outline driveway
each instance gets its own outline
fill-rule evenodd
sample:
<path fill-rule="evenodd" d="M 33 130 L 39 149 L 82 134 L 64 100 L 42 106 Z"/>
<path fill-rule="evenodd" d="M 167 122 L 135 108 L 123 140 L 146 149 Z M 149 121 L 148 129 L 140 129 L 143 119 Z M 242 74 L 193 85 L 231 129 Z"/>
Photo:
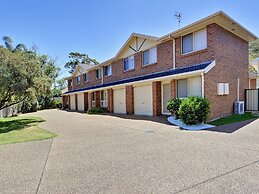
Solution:
<path fill-rule="evenodd" d="M 29 115 L 39 116 L 47 120 L 39 126 L 59 135 L 54 139 L 0 146 L 0 183 L 1 193 L 137 193 L 259 193 L 259 119 L 250 123 L 231 133 L 212 131 L 199 131 L 194 132 L 180 130 L 176 127 L 160 122 L 149 121 L 142 117 L 122 117 L 105 115 L 100 116 L 54 110 L 44 110 Z"/>

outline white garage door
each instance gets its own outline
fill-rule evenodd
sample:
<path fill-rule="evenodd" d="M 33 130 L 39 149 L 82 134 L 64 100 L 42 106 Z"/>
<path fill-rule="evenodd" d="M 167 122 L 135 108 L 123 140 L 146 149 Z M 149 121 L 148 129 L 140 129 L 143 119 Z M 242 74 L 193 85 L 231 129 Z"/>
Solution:
<path fill-rule="evenodd" d="M 78 97 L 78 110 L 80 111 L 84 111 L 84 94 L 78 94 L 77 99 Z"/>
<path fill-rule="evenodd" d="M 126 114 L 126 106 L 125 93 L 125 89 L 117 89 L 113 91 L 114 101 L 114 113 Z"/>
<path fill-rule="evenodd" d="M 152 116 L 153 115 L 152 102 L 152 89 L 151 85 L 147 85 L 149 86 L 142 86 L 134 87 L 134 113 L 138 115 L 148 115 Z"/>
<path fill-rule="evenodd" d="M 70 108 L 71 110 L 75 110 L 75 95 L 71 95 L 70 98 Z"/>

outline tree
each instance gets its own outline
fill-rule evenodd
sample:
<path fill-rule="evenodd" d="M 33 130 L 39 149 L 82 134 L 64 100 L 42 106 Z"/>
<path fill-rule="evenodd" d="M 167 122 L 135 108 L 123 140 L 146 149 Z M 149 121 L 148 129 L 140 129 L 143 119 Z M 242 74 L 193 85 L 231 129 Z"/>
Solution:
<path fill-rule="evenodd" d="M 8 106 L 22 102 L 26 100 L 35 100 L 39 94 L 47 91 L 51 87 L 50 83 L 50 79 L 44 73 L 41 67 L 38 59 L 36 53 L 18 52 L 13 52 L 6 48 L 0 48 L 0 73 L 1 71 L 0 80 L 0 110 Z"/>
<path fill-rule="evenodd" d="M 4 35 L 3 40 L 7 49 L 12 51 L 14 49 L 13 44 L 13 39 L 12 41 L 11 37 L 7 36 L 5 36 Z"/>
<path fill-rule="evenodd" d="M 66 63 L 64 67 L 67 69 L 69 69 L 69 73 L 73 73 L 73 72 L 78 64 L 94 64 L 96 65 L 100 63 L 95 59 L 94 58 L 90 58 L 87 54 L 83 54 L 78 52 L 71 52 L 70 51 L 69 56 L 70 61 Z"/>
<path fill-rule="evenodd" d="M 259 39 L 257 39 L 257 40 L 251 43 L 250 42 L 249 49 L 249 59 L 252 60 L 259 57 Z"/>

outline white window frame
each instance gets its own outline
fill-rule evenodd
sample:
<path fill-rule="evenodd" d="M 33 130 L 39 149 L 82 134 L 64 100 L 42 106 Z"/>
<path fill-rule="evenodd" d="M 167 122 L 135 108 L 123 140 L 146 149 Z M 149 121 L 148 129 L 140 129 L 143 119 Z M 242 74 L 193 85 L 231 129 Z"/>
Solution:
<path fill-rule="evenodd" d="M 207 29 L 205 28 L 194 32 L 186 34 L 182 36 L 181 37 L 181 55 L 185 55 L 188 54 L 202 50 L 206 49 L 208 45 L 207 33 Z M 200 31 L 205 31 L 206 37 L 206 46 L 204 48 L 197 50 L 195 48 L 195 34 L 199 33 L 197 32 L 202 32 Z M 192 51 L 184 53 L 183 52 L 183 37 L 187 36 L 188 35 L 189 35 L 192 34 L 193 38 L 193 46 Z"/>
<path fill-rule="evenodd" d="M 103 107 L 107 108 L 108 106 L 108 91 L 106 90 L 102 90 L 100 93 L 101 97 L 100 95 L 101 103 L 101 107 Z M 102 92 L 104 92 L 104 96 L 103 94 L 104 98 L 105 99 L 102 99 Z"/>
<path fill-rule="evenodd" d="M 165 109 L 164 104 L 164 85 L 166 84 L 170 84 L 170 87 L 171 87 L 171 83 L 169 82 L 163 82 L 161 85 L 161 93 L 162 103 L 161 104 L 162 108 L 161 106 L 162 112 L 162 114 L 165 115 L 169 115 L 172 113 L 168 112 L 164 112 L 164 107 Z M 171 92 L 172 92 L 171 88 L 170 88 Z"/>
<path fill-rule="evenodd" d="M 88 74 L 86 73 L 84 73 L 83 76 L 84 82 L 88 82 Z M 86 77 L 87 79 L 85 79 Z"/>
<path fill-rule="evenodd" d="M 79 85 L 80 85 L 81 78 L 79 77 L 81 76 L 77 76 L 76 79 L 76 84 Z"/>
<path fill-rule="evenodd" d="M 96 107 L 96 102 L 95 104 L 96 96 L 95 92 L 91 92 L 93 93 L 90 95 L 92 95 L 91 100 L 92 100 L 91 105 L 91 107 Z M 94 95 L 94 99 L 93 101 L 93 97 Z"/>
<path fill-rule="evenodd" d="M 101 79 L 102 77 L 102 68 L 98 68 L 97 70 L 96 68 L 96 79 Z M 98 70 L 98 74 L 97 72 Z"/>
<path fill-rule="evenodd" d="M 135 60 L 134 55 L 132 55 L 123 59 L 123 66 L 124 72 L 131 71 L 129 70 L 134 70 L 135 68 Z M 133 58 L 133 67 L 128 69 L 125 69 L 125 60 L 127 60 L 129 65 L 129 60 L 131 58 Z"/>
<path fill-rule="evenodd" d="M 142 58 L 142 66 L 146 66 L 151 65 L 157 63 L 157 47 L 153 47 L 147 50 L 143 51 Z M 145 64 L 144 63 L 144 52 L 148 52 L 149 58 L 149 63 Z M 155 60 L 153 61 L 151 60 L 152 58 L 150 54 L 152 49 L 156 50 L 155 51 Z"/>
<path fill-rule="evenodd" d="M 112 65 L 108 65 L 104 67 L 104 73 L 105 77 L 111 76 L 112 74 Z M 107 72 L 109 72 L 106 76 L 106 68 L 109 67 L 110 69 L 111 70 Z"/>
<path fill-rule="evenodd" d="M 202 77 L 198 76 L 194 76 L 194 77 L 185 78 L 176 80 L 176 97 L 179 98 L 178 95 L 178 89 L 179 91 L 178 84 L 178 80 L 186 80 L 186 82 L 187 96 L 185 97 L 180 97 L 180 99 L 185 99 L 189 96 L 192 96 L 193 94 L 188 93 L 188 87 L 190 87 L 189 83 L 193 83 L 190 81 L 192 78 L 197 78 L 199 77 L 201 81 L 200 90 L 200 94 L 195 96 L 199 96 L 202 97 L 202 86 L 203 88 L 202 81 Z"/>

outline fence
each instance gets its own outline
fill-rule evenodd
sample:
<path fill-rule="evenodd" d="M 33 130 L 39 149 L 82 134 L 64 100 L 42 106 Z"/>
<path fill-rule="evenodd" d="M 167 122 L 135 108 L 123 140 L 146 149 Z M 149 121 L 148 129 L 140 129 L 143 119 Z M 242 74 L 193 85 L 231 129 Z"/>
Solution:
<path fill-rule="evenodd" d="M 15 105 L 13 105 L 0 110 L 0 118 L 13 116 L 18 114 L 20 110 L 19 109 L 20 106 L 17 104 Z"/>
<path fill-rule="evenodd" d="M 259 89 L 246 89 L 245 92 L 245 110 L 248 111 L 259 111 Z"/>

